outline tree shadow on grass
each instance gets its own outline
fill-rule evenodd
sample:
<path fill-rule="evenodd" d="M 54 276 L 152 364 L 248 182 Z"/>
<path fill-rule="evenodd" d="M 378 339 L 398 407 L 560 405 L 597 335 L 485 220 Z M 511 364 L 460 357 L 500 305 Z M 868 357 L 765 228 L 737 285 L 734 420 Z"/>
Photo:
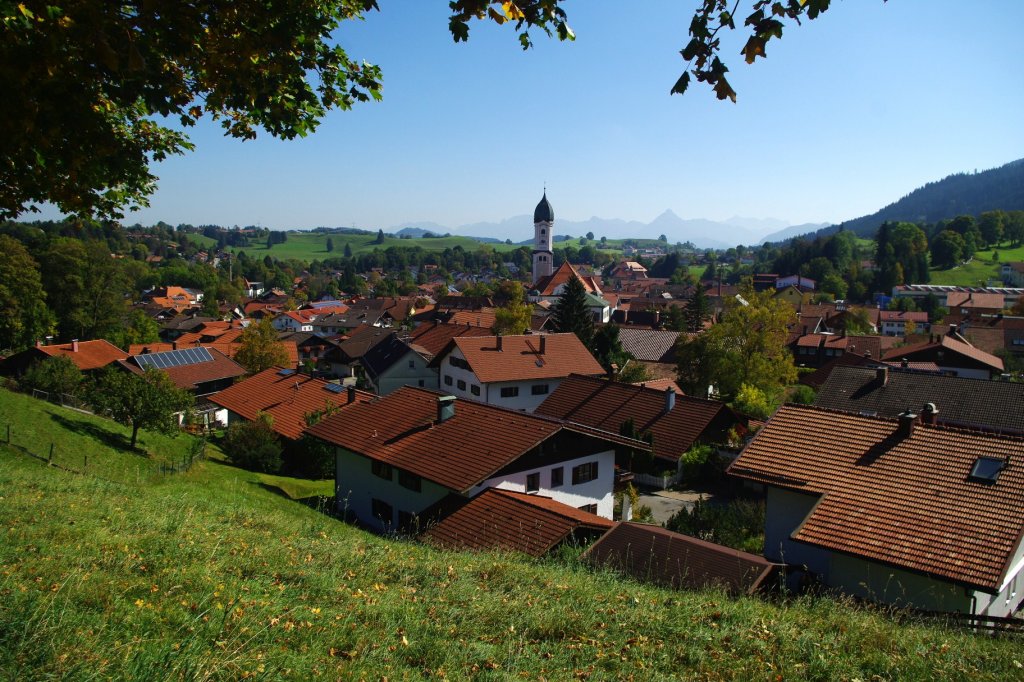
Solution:
<path fill-rule="evenodd" d="M 69 418 L 63 415 L 51 414 L 52 419 L 65 429 L 91 438 L 113 449 L 144 456 L 144 452 L 130 446 L 130 438 L 122 434 L 110 431 L 88 421 Z"/>

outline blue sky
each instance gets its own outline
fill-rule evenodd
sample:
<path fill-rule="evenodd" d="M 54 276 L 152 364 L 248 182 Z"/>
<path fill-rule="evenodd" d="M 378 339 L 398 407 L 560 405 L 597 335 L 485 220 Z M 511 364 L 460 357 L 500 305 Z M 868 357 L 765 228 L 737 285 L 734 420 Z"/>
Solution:
<path fill-rule="evenodd" d="M 1024 52 L 1019 45 L 1024 3 L 1016 0 L 838 0 L 820 19 L 789 28 L 782 40 L 769 43 L 767 59 L 747 66 L 738 53 L 746 34 L 726 37 L 723 53 L 739 103 L 719 102 L 708 88 L 695 83 L 684 97 L 667 94 L 684 66 L 679 54 L 696 0 L 567 0 L 564 5 L 578 40 L 565 44 L 536 35 L 534 49 L 522 52 L 512 30 L 481 22 L 472 26 L 469 43 L 453 44 L 447 29 L 447 3 L 437 0 L 379 0 L 381 11 L 343 27 L 336 38 L 352 55 L 382 65 L 385 101 L 330 113 L 314 136 L 284 143 L 265 136 L 251 143 L 224 138 L 216 124 L 204 123 L 190 132 L 198 150 L 155 166 L 161 183 L 149 209 L 126 216 L 127 223 L 258 224 L 276 229 L 302 229 L 325 225 L 386 229 L 415 221 L 432 221 L 451 227 L 532 212 L 545 182 L 557 216 L 578 221 L 594 216 L 648 222 L 667 208 L 684 218 L 773 217 L 793 223 L 839 221 L 872 212 L 923 184 L 955 172 L 988 169 L 1024 156 Z"/>

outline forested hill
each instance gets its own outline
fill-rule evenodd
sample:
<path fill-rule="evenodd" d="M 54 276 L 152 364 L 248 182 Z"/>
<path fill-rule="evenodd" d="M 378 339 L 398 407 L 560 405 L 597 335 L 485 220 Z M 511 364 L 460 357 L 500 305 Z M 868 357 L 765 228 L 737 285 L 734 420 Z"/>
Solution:
<path fill-rule="evenodd" d="M 929 183 L 871 215 L 845 222 L 845 228 L 862 237 L 873 237 L 880 225 L 886 221 L 905 221 L 929 224 L 963 215 L 977 215 L 988 210 L 1024 210 L 1024 158 L 997 168 L 971 174 L 963 173 L 952 175 L 938 181 Z"/>
<path fill-rule="evenodd" d="M 920 187 L 904 197 L 872 214 L 844 222 L 843 227 L 860 237 L 873 238 L 881 224 L 887 221 L 904 221 L 922 224 L 932 224 L 962 215 L 978 215 L 983 212 L 993 210 L 1024 210 L 1024 158 L 996 168 L 977 173 L 958 173 Z M 820 230 L 814 234 L 824 236 L 836 232 L 840 226 L 834 225 Z M 792 234 L 767 236 L 764 241 L 773 242 L 790 238 Z"/>

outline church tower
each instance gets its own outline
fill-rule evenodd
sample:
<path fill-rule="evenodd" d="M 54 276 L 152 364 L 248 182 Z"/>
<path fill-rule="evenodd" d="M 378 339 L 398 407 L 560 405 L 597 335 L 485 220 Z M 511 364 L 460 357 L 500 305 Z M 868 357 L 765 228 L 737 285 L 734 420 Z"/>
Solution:
<path fill-rule="evenodd" d="M 534 216 L 535 233 L 533 242 L 532 257 L 533 278 L 535 283 L 545 277 L 549 277 L 553 272 L 552 232 L 554 219 L 553 209 L 547 198 L 545 189 L 544 195 L 535 209 Z"/>

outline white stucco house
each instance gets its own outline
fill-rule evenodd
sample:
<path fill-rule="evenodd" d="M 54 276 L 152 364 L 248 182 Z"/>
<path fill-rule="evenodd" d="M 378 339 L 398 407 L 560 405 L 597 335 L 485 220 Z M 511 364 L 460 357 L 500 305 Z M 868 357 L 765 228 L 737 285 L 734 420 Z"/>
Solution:
<path fill-rule="evenodd" d="M 1020 611 L 1024 591 L 1024 438 L 922 423 L 917 415 L 907 412 L 896 418 L 873 417 L 789 404 L 779 409 L 729 468 L 729 474 L 766 487 L 765 557 L 795 567 L 803 567 L 821 582 L 844 593 L 903 607 L 1001 617 Z"/>
<path fill-rule="evenodd" d="M 334 446 L 336 457 L 336 497 L 338 510 L 377 532 L 408 530 L 436 519 L 447 498 L 468 499 L 489 488 L 539 495 L 608 519 L 612 518 L 616 445 L 639 449 L 650 448 L 648 444 L 579 425 L 482 404 L 415 387 L 402 387 L 377 401 L 354 404 L 342 414 L 328 416 L 306 432 Z"/>
<path fill-rule="evenodd" d="M 456 337 L 430 362 L 439 372 L 439 389 L 458 397 L 517 410 L 533 411 L 571 373 L 592 376 L 604 375 L 605 371 L 573 333 L 556 334 L 472 337 Z"/>

